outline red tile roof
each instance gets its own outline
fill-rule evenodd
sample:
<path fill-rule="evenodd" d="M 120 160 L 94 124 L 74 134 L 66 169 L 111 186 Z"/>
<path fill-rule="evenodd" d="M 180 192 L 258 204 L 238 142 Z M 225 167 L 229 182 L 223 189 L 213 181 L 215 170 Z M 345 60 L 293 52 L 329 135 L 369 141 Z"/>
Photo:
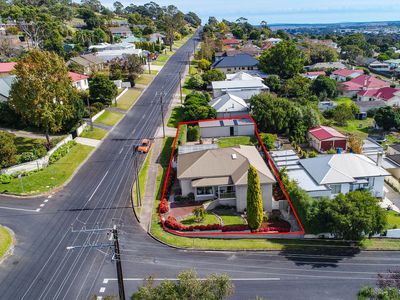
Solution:
<path fill-rule="evenodd" d="M 358 95 L 366 97 L 375 97 L 380 99 L 378 100 L 382 100 L 387 101 L 391 99 L 395 96 L 397 96 L 394 94 L 400 92 L 400 89 L 393 88 L 389 87 L 385 87 L 377 90 L 373 90 L 361 91 L 357 93 Z"/>
<path fill-rule="evenodd" d="M 309 71 L 311 72 L 307 72 L 306 75 L 315 76 L 323 75 L 324 77 L 326 74 L 326 72 L 324 71 Z"/>
<path fill-rule="evenodd" d="M 8 73 L 14 70 L 15 66 L 18 63 L 14 62 L 8 62 L 4 63 L 0 63 L 0 73 Z"/>
<path fill-rule="evenodd" d="M 385 81 L 379 79 L 373 76 L 367 75 L 361 75 L 349 81 L 341 83 L 340 84 L 343 89 L 347 91 L 355 91 L 364 89 L 366 90 L 373 89 L 377 89 L 385 87 L 389 87 L 389 83 Z"/>
<path fill-rule="evenodd" d="M 70 77 L 72 80 L 72 81 L 76 82 L 84 79 L 88 79 L 89 78 L 88 76 L 77 73 L 72 72 L 68 72 Z"/>
<path fill-rule="evenodd" d="M 225 39 L 222 41 L 224 45 L 229 45 L 233 44 L 238 45 L 240 44 L 240 41 L 235 39 L 230 38 L 226 38 L 228 39 Z"/>
<path fill-rule="evenodd" d="M 347 77 L 355 73 L 363 74 L 365 72 L 362 70 L 354 70 L 344 69 L 340 69 L 335 71 L 331 74 L 342 76 L 345 77 Z"/>
<path fill-rule="evenodd" d="M 318 126 L 318 127 L 311 129 L 308 132 L 316 138 L 321 141 L 324 140 L 334 138 L 342 139 L 346 139 L 346 137 L 342 134 L 336 130 L 330 127 L 326 126 Z"/>

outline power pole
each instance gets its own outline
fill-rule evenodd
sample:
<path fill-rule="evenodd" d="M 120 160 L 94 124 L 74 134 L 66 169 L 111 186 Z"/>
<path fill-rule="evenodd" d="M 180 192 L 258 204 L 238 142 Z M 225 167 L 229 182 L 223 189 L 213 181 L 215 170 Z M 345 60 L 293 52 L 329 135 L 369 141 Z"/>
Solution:
<path fill-rule="evenodd" d="M 87 97 L 87 103 L 89 112 L 90 124 L 91 130 L 93 130 L 93 122 L 91 114 L 91 109 L 89 99 L 89 97 Z"/>
<path fill-rule="evenodd" d="M 165 138 L 165 127 L 164 118 L 163 103 L 163 94 L 161 94 L 160 99 L 161 114 L 162 122 L 163 134 L 163 138 Z"/>
<path fill-rule="evenodd" d="M 148 64 L 149 74 L 151 74 L 151 68 L 150 70 L 151 65 L 150 60 L 150 53 L 147 58 Z"/>
<path fill-rule="evenodd" d="M 119 299 L 121 300 L 125 300 L 125 292 L 124 287 L 123 276 L 121 258 L 119 244 L 117 228 L 115 224 L 112 231 L 114 243 L 114 249 L 115 253 L 114 254 L 114 258 L 116 262 L 117 272 L 118 283 L 119 291 Z"/>
<path fill-rule="evenodd" d="M 182 72 L 179 72 L 179 80 L 180 92 L 180 96 L 181 104 L 183 104 L 183 99 L 182 84 Z"/>

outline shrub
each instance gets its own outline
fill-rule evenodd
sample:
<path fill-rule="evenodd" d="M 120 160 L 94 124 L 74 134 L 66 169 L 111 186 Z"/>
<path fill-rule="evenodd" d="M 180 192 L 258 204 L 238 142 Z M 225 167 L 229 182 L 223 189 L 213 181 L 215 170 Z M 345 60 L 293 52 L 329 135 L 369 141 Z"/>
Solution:
<path fill-rule="evenodd" d="M 6 132 L 0 132 L 0 167 L 6 168 L 15 164 L 16 163 L 16 159 L 17 149 L 14 142 L 14 135 Z"/>
<path fill-rule="evenodd" d="M 308 156 L 309 158 L 313 158 L 317 157 L 318 153 L 316 151 L 313 151 L 309 152 Z"/>
<path fill-rule="evenodd" d="M 32 152 L 23 152 L 19 157 L 19 162 L 22 163 L 29 162 L 34 160 L 37 159 L 36 155 Z"/>
<path fill-rule="evenodd" d="M 270 150 L 275 148 L 275 142 L 277 139 L 277 135 L 275 134 L 266 133 L 262 133 L 261 132 L 260 137 L 265 146 L 267 150 Z"/>
<path fill-rule="evenodd" d="M 66 155 L 76 143 L 75 141 L 69 141 L 69 142 L 65 144 L 60 147 L 50 156 L 49 163 L 52 164 L 54 163 Z"/>
<path fill-rule="evenodd" d="M 196 75 L 192 75 L 187 82 L 187 86 L 188 88 L 201 90 L 203 87 L 204 86 L 204 82 L 202 78 L 199 74 L 194 74 Z"/>
<path fill-rule="evenodd" d="M 180 124 L 178 139 L 178 145 L 184 145 L 186 144 L 187 136 L 187 126 L 186 124 L 182 124 L 181 126 Z"/>
<path fill-rule="evenodd" d="M 200 130 L 199 126 L 192 126 L 188 128 L 187 133 L 187 140 L 191 142 L 196 141 L 198 141 L 200 138 Z"/>
<path fill-rule="evenodd" d="M 162 213 L 163 214 L 168 212 L 170 208 L 169 203 L 167 199 L 163 198 L 160 203 L 160 213 Z"/>
<path fill-rule="evenodd" d="M 12 178 L 11 175 L 7 174 L 1 174 L 0 177 L 0 181 L 2 184 L 6 184 L 10 183 Z"/>
<path fill-rule="evenodd" d="M 42 144 L 39 144 L 35 145 L 35 146 L 33 150 L 33 154 L 37 157 L 35 159 L 41 158 L 45 156 L 46 156 L 47 152 L 47 151 L 44 145 Z"/>
<path fill-rule="evenodd" d="M 195 207 L 192 212 L 195 217 L 196 222 L 200 222 L 204 220 L 206 213 L 205 209 L 201 206 L 196 208 Z"/>
<path fill-rule="evenodd" d="M 222 232 L 237 231 L 245 231 L 249 230 L 249 226 L 247 225 L 225 225 L 221 227 Z"/>

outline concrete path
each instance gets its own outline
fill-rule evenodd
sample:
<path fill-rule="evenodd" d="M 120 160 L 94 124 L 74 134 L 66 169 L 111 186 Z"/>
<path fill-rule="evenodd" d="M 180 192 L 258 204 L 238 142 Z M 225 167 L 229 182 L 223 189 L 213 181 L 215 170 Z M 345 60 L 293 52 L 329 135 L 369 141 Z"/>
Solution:
<path fill-rule="evenodd" d="M 92 139 L 88 138 L 79 137 L 75 138 L 75 141 L 80 144 L 90 146 L 95 147 L 95 148 L 99 146 L 101 142 L 101 140 Z"/>
<path fill-rule="evenodd" d="M 381 207 L 385 208 L 389 207 L 393 210 L 400 213 L 400 194 L 393 189 L 387 184 L 385 182 L 384 189 L 385 196 L 384 198 L 381 203 L 380 202 Z"/>
<path fill-rule="evenodd" d="M 151 64 L 150 70 L 154 70 L 159 71 L 163 68 L 163 66 L 155 65 Z M 148 65 L 144 66 L 145 73 L 144 71 L 145 74 L 147 70 L 148 72 Z"/>
<path fill-rule="evenodd" d="M 150 162 L 147 177 L 146 185 L 144 195 L 142 199 L 142 205 L 140 219 L 140 224 L 146 231 L 150 231 L 150 227 L 153 209 L 155 196 L 156 196 L 156 184 L 158 172 L 160 166 L 158 162 L 159 158 L 162 149 L 163 139 L 155 139 L 152 152 L 150 159 Z"/>
<path fill-rule="evenodd" d="M 106 110 L 111 112 L 115 112 L 125 114 L 127 113 L 127 110 L 125 110 L 115 107 L 107 107 Z"/>
<path fill-rule="evenodd" d="M 112 126 L 106 125 L 97 123 L 93 123 L 93 127 L 104 129 L 104 130 L 109 131 L 114 127 Z"/>
<path fill-rule="evenodd" d="M 11 133 L 17 136 L 18 137 L 30 138 L 35 139 L 44 139 L 46 138 L 44 134 L 28 132 L 28 131 L 14 129 L 4 128 L 0 127 L 0 131 L 3 131 Z M 50 138 L 55 138 L 60 137 L 63 135 L 50 135 Z"/>

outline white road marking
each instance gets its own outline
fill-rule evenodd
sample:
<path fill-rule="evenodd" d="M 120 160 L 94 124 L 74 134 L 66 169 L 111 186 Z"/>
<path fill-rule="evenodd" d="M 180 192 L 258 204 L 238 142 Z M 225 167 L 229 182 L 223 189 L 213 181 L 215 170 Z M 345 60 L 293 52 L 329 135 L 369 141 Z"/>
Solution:
<path fill-rule="evenodd" d="M 40 203 L 40 207 L 44 207 L 46 205 L 42 203 L 41 205 Z"/>
<path fill-rule="evenodd" d="M 39 212 L 40 212 L 41 209 L 39 208 L 34 211 Z"/>
<path fill-rule="evenodd" d="M 52 195 L 50 195 L 46 198 L 50 198 L 48 199 L 52 198 Z"/>
<path fill-rule="evenodd" d="M 123 148 L 122 147 L 119 153 L 120 155 L 123 151 Z"/>
<path fill-rule="evenodd" d="M 106 289 L 105 287 L 101 287 L 99 291 L 99 293 L 104 293 Z"/>
<path fill-rule="evenodd" d="M 48 201 L 48 199 L 44 200 L 44 203 L 47 203 Z"/>
<path fill-rule="evenodd" d="M 260 278 L 231 278 L 232 281 L 278 281 L 281 279 L 279 278 L 266 278 L 262 277 Z M 176 278 L 152 278 L 152 280 L 157 281 L 164 281 L 168 280 L 169 281 L 174 281 L 178 279 Z M 141 281 L 146 280 L 143 278 L 124 278 L 124 281 Z M 108 284 L 110 280 L 111 281 L 116 281 L 119 279 L 115 278 L 106 278 L 103 280 L 103 284 Z M 207 280 L 207 278 L 199 278 L 199 280 Z"/>
<path fill-rule="evenodd" d="M 107 175 L 109 171 L 107 171 L 100 182 L 99 183 L 94 191 L 90 197 L 87 202 L 91 201 L 91 200 L 96 192 L 97 192 L 98 189 L 104 180 Z"/>
<path fill-rule="evenodd" d="M 28 209 L 17 208 L 7 207 L 0 206 L 0 209 L 12 210 L 21 211 L 33 212 L 37 212 L 38 210 L 39 209 L 34 210 Z"/>
<path fill-rule="evenodd" d="M 102 300 L 103 299 L 102 296 L 97 296 L 96 300 Z"/>

